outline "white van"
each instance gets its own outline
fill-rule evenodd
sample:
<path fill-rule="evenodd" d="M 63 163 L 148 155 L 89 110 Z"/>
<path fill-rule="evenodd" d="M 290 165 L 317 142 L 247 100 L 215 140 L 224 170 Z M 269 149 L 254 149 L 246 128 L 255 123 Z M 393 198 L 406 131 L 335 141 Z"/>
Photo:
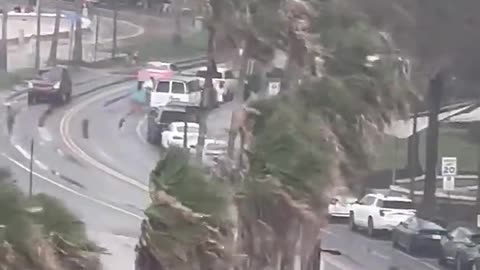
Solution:
<path fill-rule="evenodd" d="M 147 101 L 150 107 L 161 107 L 165 106 L 171 101 L 191 103 L 192 104 L 200 104 L 201 100 L 201 93 L 202 89 L 198 78 L 181 76 L 174 76 L 170 78 L 158 79 L 154 81 L 145 82 L 143 86 L 147 94 Z"/>

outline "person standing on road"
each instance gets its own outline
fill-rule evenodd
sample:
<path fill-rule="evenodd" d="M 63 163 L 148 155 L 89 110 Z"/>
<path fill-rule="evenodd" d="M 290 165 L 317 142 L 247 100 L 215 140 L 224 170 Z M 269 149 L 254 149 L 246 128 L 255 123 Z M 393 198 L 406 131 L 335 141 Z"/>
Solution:
<path fill-rule="evenodd" d="M 12 134 L 15 118 L 15 114 L 10 104 L 7 104 L 6 108 L 7 110 L 6 115 L 7 113 L 7 127 L 8 135 L 11 136 Z"/>

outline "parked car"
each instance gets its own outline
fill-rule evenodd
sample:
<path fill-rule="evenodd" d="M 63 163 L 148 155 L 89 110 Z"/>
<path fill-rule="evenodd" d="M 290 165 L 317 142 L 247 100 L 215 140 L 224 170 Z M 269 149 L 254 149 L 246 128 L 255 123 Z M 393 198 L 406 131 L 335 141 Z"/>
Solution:
<path fill-rule="evenodd" d="M 210 166 L 214 165 L 216 160 L 226 154 L 228 145 L 226 141 L 214 139 L 206 139 L 205 142 L 203 153 L 202 161 L 206 166 Z"/>
<path fill-rule="evenodd" d="M 34 79 L 27 82 L 29 90 L 27 96 L 29 106 L 42 101 L 65 103 L 71 102 L 72 88 L 72 82 L 71 77 L 69 73 L 66 68 L 57 66 L 52 68 L 44 69 L 39 71 L 37 78 Z"/>
<path fill-rule="evenodd" d="M 166 130 L 168 130 L 169 125 L 173 122 L 179 122 L 183 123 L 184 121 L 198 123 L 198 118 L 196 114 L 189 111 L 189 109 L 182 104 L 178 102 L 169 102 L 167 106 L 163 107 L 151 107 L 147 116 L 147 141 L 150 143 L 155 145 L 162 142 L 162 133 Z"/>
<path fill-rule="evenodd" d="M 447 234 L 443 236 L 440 242 L 441 246 L 441 251 L 439 255 L 439 263 L 445 265 L 453 262 L 457 270 L 470 270 L 480 265 L 473 262 L 480 260 L 480 230 L 471 226 L 457 226 Z"/>
<path fill-rule="evenodd" d="M 164 62 L 158 61 L 152 61 L 147 63 L 144 67 L 138 71 L 137 76 L 138 88 L 140 89 L 145 82 L 153 78 L 154 80 L 165 79 L 171 78 L 178 70 L 178 68 L 175 64 L 171 63 Z"/>
<path fill-rule="evenodd" d="M 165 131 L 162 132 L 162 146 L 167 149 L 171 146 L 183 147 L 185 135 L 185 129 L 184 131 L 185 126 L 184 122 L 172 122 Z M 197 143 L 199 134 L 199 123 L 187 122 L 187 144 L 190 149 L 194 149 Z"/>
<path fill-rule="evenodd" d="M 329 204 L 328 209 L 328 215 L 329 217 L 340 218 L 347 218 L 350 216 L 350 212 L 352 204 L 356 202 L 358 200 L 356 198 L 350 195 L 346 194 L 339 194 L 337 195 L 332 197 Z"/>
<path fill-rule="evenodd" d="M 358 228 L 366 228 L 369 236 L 373 236 L 377 230 L 386 230 L 391 231 L 394 227 L 403 222 L 415 214 L 416 210 L 413 208 L 412 201 L 406 197 L 389 196 L 381 194 L 368 194 L 361 199 L 362 200 L 356 202 L 351 206 L 349 223 L 352 230 L 356 230 Z"/>
<path fill-rule="evenodd" d="M 415 216 L 413 216 L 397 225 L 392 231 L 392 243 L 394 247 L 403 247 L 408 253 L 412 254 L 420 250 L 426 250 L 438 253 L 441 249 L 440 239 L 447 234 L 447 230 L 435 223 Z"/>

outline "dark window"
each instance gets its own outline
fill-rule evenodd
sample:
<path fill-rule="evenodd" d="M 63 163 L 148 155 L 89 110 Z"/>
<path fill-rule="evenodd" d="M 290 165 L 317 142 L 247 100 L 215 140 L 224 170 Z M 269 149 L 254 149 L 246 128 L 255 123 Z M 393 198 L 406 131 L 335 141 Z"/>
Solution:
<path fill-rule="evenodd" d="M 384 208 L 397 209 L 413 209 L 412 204 L 411 202 L 407 201 L 396 201 L 390 200 L 388 201 L 380 201 L 378 205 L 378 207 Z"/>
<path fill-rule="evenodd" d="M 198 80 L 194 80 L 187 83 L 187 91 L 190 92 L 194 92 L 202 90 L 200 88 L 199 82 Z"/>
<path fill-rule="evenodd" d="M 362 205 L 372 205 L 375 201 L 375 197 L 371 196 L 368 196 L 364 197 L 361 201 Z"/>
<path fill-rule="evenodd" d="M 480 245 L 480 234 L 474 234 L 470 236 L 471 241 L 476 244 L 479 245 Z"/>
<path fill-rule="evenodd" d="M 199 128 L 198 127 L 189 125 L 188 127 L 187 125 L 187 132 L 190 133 L 197 133 L 199 132 Z M 177 126 L 177 131 L 183 133 L 184 131 L 184 126 Z"/>
<path fill-rule="evenodd" d="M 52 69 L 46 72 L 45 72 L 41 75 L 42 79 L 47 81 L 52 82 L 60 81 L 62 76 L 63 70 L 64 69 L 58 68 L 52 68 Z"/>
<path fill-rule="evenodd" d="M 197 71 L 196 75 L 197 77 L 206 78 L 207 76 L 207 71 L 205 70 L 199 70 L 201 71 Z M 212 79 L 217 79 L 222 77 L 220 72 L 216 72 L 218 73 L 213 74 Z"/>
<path fill-rule="evenodd" d="M 234 75 L 232 71 L 231 70 L 227 70 L 226 72 L 225 70 L 225 78 L 223 79 L 234 79 Z"/>
<path fill-rule="evenodd" d="M 157 92 L 165 93 L 169 93 L 170 82 L 168 81 L 160 81 L 157 86 L 156 91 Z"/>
<path fill-rule="evenodd" d="M 160 122 L 168 124 L 174 122 L 183 122 L 186 116 L 187 123 L 188 122 L 198 122 L 194 114 L 187 114 L 184 112 L 168 111 L 164 111 L 163 113 L 162 111 L 160 118 Z"/>
<path fill-rule="evenodd" d="M 184 94 L 186 93 L 184 83 L 178 82 L 172 82 L 172 93 L 177 94 Z"/>

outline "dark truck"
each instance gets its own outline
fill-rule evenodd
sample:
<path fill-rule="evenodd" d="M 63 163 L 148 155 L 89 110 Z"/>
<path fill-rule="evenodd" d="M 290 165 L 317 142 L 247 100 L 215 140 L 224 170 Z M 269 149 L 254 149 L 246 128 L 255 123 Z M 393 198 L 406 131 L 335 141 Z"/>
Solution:
<path fill-rule="evenodd" d="M 198 107 L 200 106 L 185 102 L 171 102 L 166 105 L 168 106 L 160 107 L 152 107 L 149 112 L 147 118 L 147 141 L 152 144 L 158 144 L 161 142 L 162 132 L 168 127 L 170 123 L 175 122 L 192 122 L 199 123 L 197 115 Z"/>

